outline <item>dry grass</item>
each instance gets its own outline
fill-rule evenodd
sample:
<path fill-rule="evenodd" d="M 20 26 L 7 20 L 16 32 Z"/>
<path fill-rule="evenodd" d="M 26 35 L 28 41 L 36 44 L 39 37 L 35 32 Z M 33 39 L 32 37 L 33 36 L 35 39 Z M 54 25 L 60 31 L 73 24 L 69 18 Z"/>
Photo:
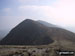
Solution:
<path fill-rule="evenodd" d="M 12 45 L 14 46 L 6 45 L 2 45 L 4 46 L 0 46 L 0 56 L 4 55 L 15 54 L 17 51 L 17 53 L 21 53 L 25 55 L 23 56 L 28 56 L 27 52 L 25 51 L 31 50 L 31 53 L 34 49 L 35 50 L 37 51 L 36 56 L 42 56 L 41 52 L 42 54 L 44 51 L 42 50 L 47 49 L 46 47 L 48 46 L 18 46 Z M 49 53 L 52 53 L 53 52 L 52 48 L 49 48 Z"/>
<path fill-rule="evenodd" d="M 48 45 L 36 46 L 25 46 L 13 45 L 0 45 L 0 56 L 6 55 L 4 56 L 9 55 L 15 55 L 15 53 L 19 54 L 23 54 L 24 56 L 28 56 L 28 53 L 27 53 L 30 49 L 32 53 L 33 49 L 34 50 L 38 51 L 36 52 L 36 56 L 42 56 L 44 52 L 44 56 L 45 55 L 44 50 L 47 50 L 47 48 L 49 52 L 48 53 L 49 56 L 56 56 L 55 50 L 59 49 L 59 48 L 55 46 L 57 45 Z M 70 48 L 74 48 L 73 47 L 69 47 L 70 49 L 66 48 L 67 46 L 63 49 L 66 49 L 71 50 L 69 49 L 73 50 Z M 42 54 L 41 55 L 41 53 L 42 53 Z"/>

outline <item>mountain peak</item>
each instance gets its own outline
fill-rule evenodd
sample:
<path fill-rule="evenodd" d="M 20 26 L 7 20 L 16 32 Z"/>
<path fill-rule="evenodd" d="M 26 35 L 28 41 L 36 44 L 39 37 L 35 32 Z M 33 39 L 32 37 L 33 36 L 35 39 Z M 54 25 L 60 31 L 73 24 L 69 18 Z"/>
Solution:
<path fill-rule="evenodd" d="M 4 38 L 1 40 L 1 44 L 12 45 L 44 45 L 49 44 L 54 42 L 53 39 L 50 38 L 46 33 L 46 27 L 44 25 L 37 23 L 39 22 L 29 19 L 27 19 L 25 20 L 18 25 L 13 29 L 12 29 L 8 35 Z M 41 25 L 41 27 L 39 26 Z"/>
<path fill-rule="evenodd" d="M 34 20 L 29 19 L 26 19 L 20 23 L 25 22 L 32 22 Z"/>
<path fill-rule="evenodd" d="M 63 47 L 65 45 L 63 41 L 61 40 L 67 41 L 65 42 L 69 43 L 69 46 L 71 42 L 75 43 L 75 34 L 64 29 L 58 27 L 54 27 L 56 26 L 52 24 L 47 24 L 49 23 L 45 22 L 40 21 L 42 22 L 31 20 L 32 19 L 27 19 L 25 20 L 18 25 L 10 31 L 8 35 L 0 41 L 0 44 L 5 45 L 46 45 L 55 43 L 55 45 L 56 45 L 60 44 L 57 42 L 61 42 Z M 57 41 L 56 43 L 54 42 Z"/>
<path fill-rule="evenodd" d="M 25 19 L 25 21 L 33 21 L 30 19 Z"/>

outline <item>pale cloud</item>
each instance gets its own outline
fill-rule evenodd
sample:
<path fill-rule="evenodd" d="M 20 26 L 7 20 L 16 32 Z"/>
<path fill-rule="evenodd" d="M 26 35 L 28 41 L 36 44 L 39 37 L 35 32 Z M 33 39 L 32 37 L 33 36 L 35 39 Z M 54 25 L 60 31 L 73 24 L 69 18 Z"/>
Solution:
<path fill-rule="evenodd" d="M 44 5 L 54 3 L 52 2 L 57 0 L 16 0 L 22 4 L 31 5 L 35 4 L 33 5 Z"/>
<path fill-rule="evenodd" d="M 51 10 L 51 7 L 49 6 L 38 6 L 34 5 L 30 6 L 32 5 L 28 5 L 26 6 L 20 6 L 19 9 L 20 11 L 31 10 L 40 12 L 40 11 L 45 13 L 45 11 L 48 11 L 48 13 L 50 8 Z"/>
<path fill-rule="evenodd" d="M 50 5 L 20 5 L 18 8 L 19 14 L 21 14 L 21 16 L 25 16 L 29 18 L 38 18 L 39 19 L 40 18 L 42 20 L 53 23 L 54 24 L 55 24 L 63 26 L 70 26 L 68 25 L 74 26 L 75 24 L 75 0 L 57 0 Z M 31 2 L 37 1 L 41 1 L 39 0 L 18 0 L 18 1 L 23 2 L 27 2 L 30 1 L 28 2 L 33 1 Z M 11 10 L 11 8 L 5 8 L 4 11 L 8 12 L 12 11 Z M 10 14 L 11 13 L 9 13 L 9 14 Z M 29 16 L 28 17 L 28 15 L 29 15 Z"/>
<path fill-rule="evenodd" d="M 29 2 L 37 2 L 41 0 L 17 0 L 22 3 Z"/>
<path fill-rule="evenodd" d="M 4 8 L 3 11 L 6 12 L 10 12 L 11 10 L 11 8 Z"/>
<path fill-rule="evenodd" d="M 24 2 L 26 0 L 17 0 L 20 2 Z"/>
<path fill-rule="evenodd" d="M 29 5 L 25 6 L 27 5 L 23 6 L 20 6 L 19 9 L 22 13 L 25 13 L 27 11 L 29 12 L 27 13 L 32 12 L 32 15 L 34 11 L 36 13 L 34 14 L 39 13 L 40 14 L 41 12 L 42 16 L 40 17 L 44 16 L 46 17 L 42 19 L 41 17 L 41 19 L 46 21 L 49 22 L 59 25 L 64 26 L 72 25 L 70 26 L 75 25 L 75 6 L 74 8 L 75 4 L 73 4 L 74 2 L 73 0 L 73 3 L 69 4 L 71 3 L 67 2 L 64 0 L 63 1 L 62 3 L 62 0 L 60 1 L 59 1 L 55 3 L 54 3 L 50 6 L 39 6 L 33 5 Z M 72 1 L 71 0 L 71 2 L 72 2 Z"/>
<path fill-rule="evenodd" d="M 40 18 L 41 19 L 45 20 L 44 18 L 46 18 L 46 22 L 49 18 L 48 18 L 48 15 L 50 15 L 49 17 L 52 17 L 52 13 L 51 10 L 52 10 L 52 7 L 51 6 L 25 5 L 25 6 L 19 6 L 19 8 L 18 8 L 20 12 L 23 14 L 25 14 L 25 13 L 29 13 L 29 15 L 31 14 L 31 15 L 34 15 L 35 14 L 36 15 L 36 19 L 38 17 L 38 15 L 40 15 L 40 17 L 38 19 Z M 39 14 L 37 15 L 37 14 Z M 40 17 L 41 17 L 41 18 Z"/>
<path fill-rule="evenodd" d="M 72 25 L 70 26 L 75 25 L 75 0 L 57 0 L 57 2 L 56 2 L 52 5 L 53 7 L 52 14 L 53 12 L 54 18 L 57 24 L 66 26 L 67 24 L 67 26 Z"/>
<path fill-rule="evenodd" d="M 5 16 L 9 16 L 13 14 L 12 9 L 10 8 L 4 8 L 2 11 L 2 12 Z"/>
<path fill-rule="evenodd" d="M 46 1 L 51 2 L 56 0 L 17 0 L 20 2 L 24 2 L 22 3 L 27 2 L 35 2 Z"/>

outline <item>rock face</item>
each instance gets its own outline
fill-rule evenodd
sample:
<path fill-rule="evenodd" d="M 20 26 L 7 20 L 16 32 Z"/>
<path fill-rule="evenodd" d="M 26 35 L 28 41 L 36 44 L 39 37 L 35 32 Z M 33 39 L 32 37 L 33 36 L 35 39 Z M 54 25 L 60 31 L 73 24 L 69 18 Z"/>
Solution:
<path fill-rule="evenodd" d="M 10 32 L 6 37 L 1 40 L 0 44 L 5 45 L 43 45 L 48 44 L 53 42 L 53 40 L 48 36 L 46 32 L 47 32 L 47 29 L 45 28 L 48 28 L 43 25 L 35 21 L 28 19 L 27 19 L 25 20 L 18 25 L 10 31 Z"/>
<path fill-rule="evenodd" d="M 75 34 L 71 32 L 64 29 L 60 28 L 55 25 L 51 25 L 50 23 L 50 27 L 48 27 L 49 23 L 48 26 L 46 23 L 42 22 L 41 23 L 37 21 L 29 20 L 31 19 L 27 19 L 25 20 L 18 25 L 10 31 L 8 35 L 0 41 L 0 44 L 3 45 L 45 45 L 55 43 L 55 41 L 59 41 L 56 43 L 61 42 L 60 45 L 62 42 L 63 47 L 66 41 L 66 44 L 70 44 L 71 42 L 75 43 Z"/>

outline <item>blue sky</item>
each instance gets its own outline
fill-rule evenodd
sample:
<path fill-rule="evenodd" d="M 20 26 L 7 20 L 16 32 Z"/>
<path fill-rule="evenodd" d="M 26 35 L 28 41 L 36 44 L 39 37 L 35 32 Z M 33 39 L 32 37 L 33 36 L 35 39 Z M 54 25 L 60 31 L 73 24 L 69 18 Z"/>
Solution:
<path fill-rule="evenodd" d="M 0 0 L 0 30 L 11 29 L 21 22 L 22 21 L 26 19 L 27 18 L 29 18 L 35 20 L 41 20 L 46 21 L 53 24 L 58 25 L 65 28 L 70 30 L 74 32 L 75 32 L 75 0 Z"/>

